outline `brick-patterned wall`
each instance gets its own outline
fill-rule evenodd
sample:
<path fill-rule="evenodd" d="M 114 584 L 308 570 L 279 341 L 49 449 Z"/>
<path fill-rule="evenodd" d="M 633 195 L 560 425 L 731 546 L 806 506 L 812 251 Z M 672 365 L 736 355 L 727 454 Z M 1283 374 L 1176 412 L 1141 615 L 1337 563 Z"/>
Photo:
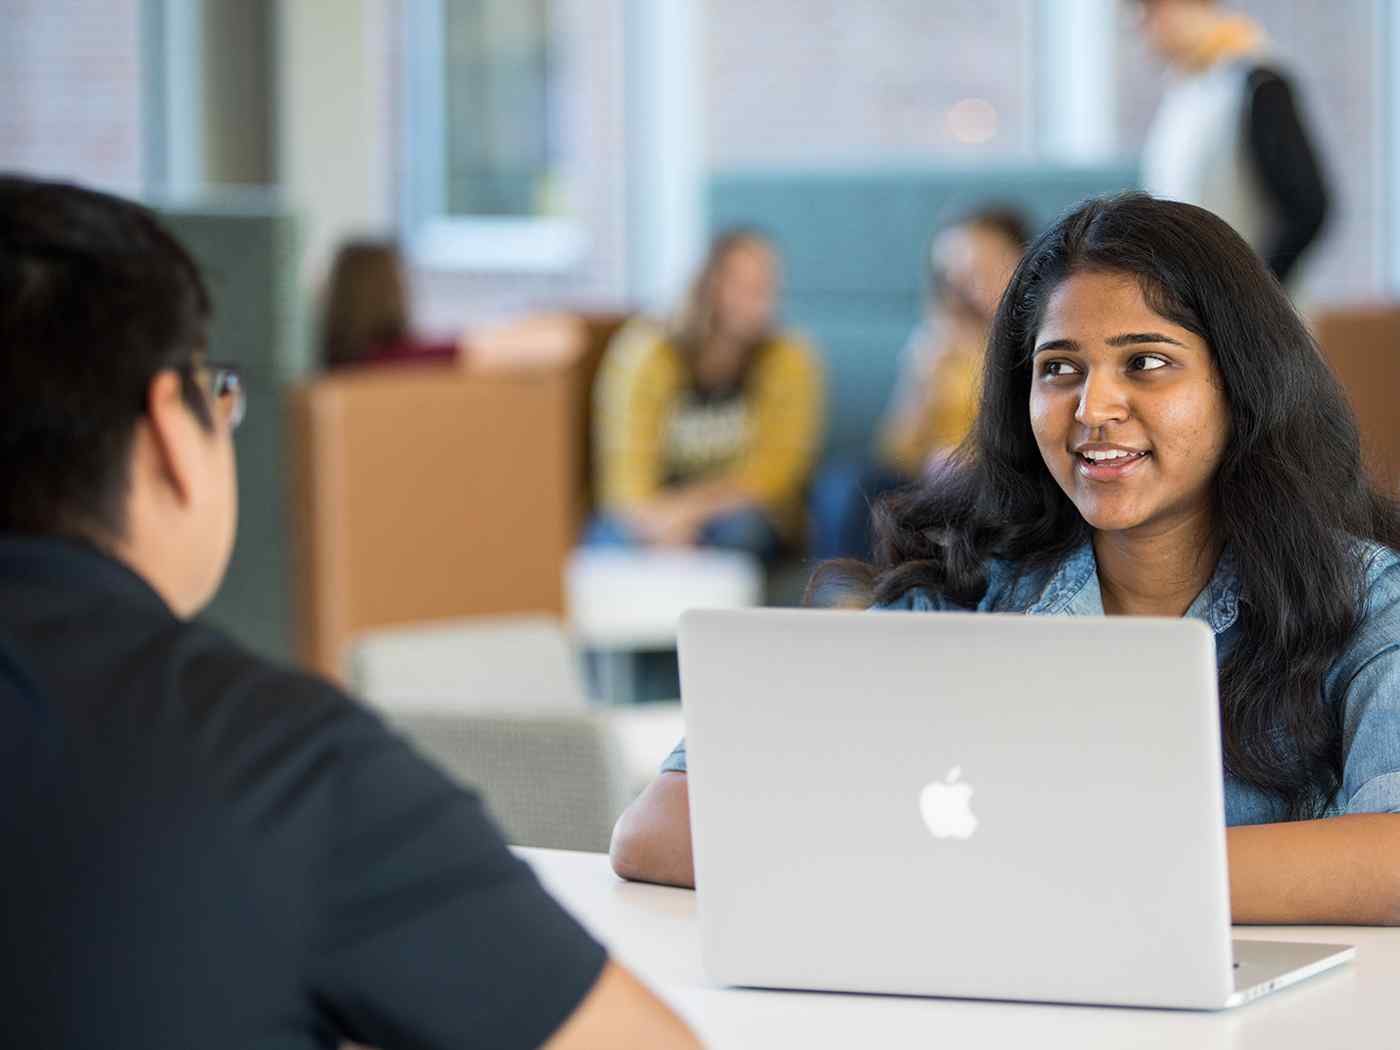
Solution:
<path fill-rule="evenodd" d="M 67 178 L 127 192 L 137 192 L 141 183 L 142 155 L 140 29 L 140 0 L 0 0 L 0 168 Z"/>

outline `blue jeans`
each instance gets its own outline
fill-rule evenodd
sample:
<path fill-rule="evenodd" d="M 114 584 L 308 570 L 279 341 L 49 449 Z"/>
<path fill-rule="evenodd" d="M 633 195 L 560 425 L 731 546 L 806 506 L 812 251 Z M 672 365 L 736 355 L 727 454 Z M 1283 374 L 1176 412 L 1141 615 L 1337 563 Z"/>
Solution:
<path fill-rule="evenodd" d="M 782 551 L 782 539 L 768 516 L 757 508 L 747 508 L 714 517 L 704 524 L 698 536 L 698 546 L 749 553 L 765 562 L 772 562 Z M 623 517 L 611 515 L 601 515 L 593 519 L 585 530 L 582 541 L 583 546 L 621 548 L 641 546 L 643 542 Z"/>

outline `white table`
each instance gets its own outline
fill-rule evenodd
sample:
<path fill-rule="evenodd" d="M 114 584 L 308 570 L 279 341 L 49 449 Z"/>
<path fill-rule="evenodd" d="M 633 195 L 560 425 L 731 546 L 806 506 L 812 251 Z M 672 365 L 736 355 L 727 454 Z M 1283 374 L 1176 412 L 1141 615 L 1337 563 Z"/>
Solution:
<path fill-rule="evenodd" d="M 708 1045 L 718 1048 L 842 1048 L 953 1047 L 963 1050 L 985 1047 L 1084 1048 L 1257 1048 L 1261 1050 L 1322 1050 L 1400 1046 L 1400 930 L 1308 927 L 1236 929 L 1236 937 L 1357 944 L 1359 958 L 1352 964 L 1231 1012 L 1199 1013 L 727 989 L 709 983 L 701 968 L 694 892 L 626 883 L 614 877 L 604 855 L 521 849 L 548 888 L 600 939 L 690 1021 Z"/>

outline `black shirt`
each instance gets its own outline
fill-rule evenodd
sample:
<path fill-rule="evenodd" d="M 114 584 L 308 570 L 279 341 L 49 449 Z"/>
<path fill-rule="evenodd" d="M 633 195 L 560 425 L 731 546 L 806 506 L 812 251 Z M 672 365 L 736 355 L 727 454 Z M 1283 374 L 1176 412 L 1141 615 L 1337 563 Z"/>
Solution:
<path fill-rule="evenodd" d="M 1266 65 L 1250 70 L 1247 80 L 1246 140 L 1258 174 L 1273 203 L 1280 224 L 1271 243 L 1259 246 L 1266 262 L 1280 281 L 1286 281 L 1304 250 L 1316 240 L 1324 224 L 1329 206 L 1329 194 L 1321 166 L 1298 112 L 1290 82 L 1282 73 Z"/>
<path fill-rule="evenodd" d="M 179 621 L 140 577 L 94 550 L 64 540 L 0 538 L 0 936 L 0 1046 L 123 1050 L 334 1047 L 344 1038 L 382 1048 L 533 1047 L 546 1040 L 589 992 L 605 961 L 605 951 L 544 893 L 530 869 L 510 853 L 477 795 L 457 787 L 365 709 L 322 680 L 265 664 L 207 626 Z"/>

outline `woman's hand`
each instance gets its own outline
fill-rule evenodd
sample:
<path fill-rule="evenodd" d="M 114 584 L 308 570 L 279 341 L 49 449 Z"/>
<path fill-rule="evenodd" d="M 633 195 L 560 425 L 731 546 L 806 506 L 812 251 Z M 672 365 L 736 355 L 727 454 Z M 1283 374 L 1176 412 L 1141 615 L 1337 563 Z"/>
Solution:
<path fill-rule="evenodd" d="M 637 533 L 647 544 L 666 547 L 693 547 L 698 539 L 704 522 L 684 500 L 674 497 L 664 497 L 633 511 L 630 516 L 630 523 Z"/>

